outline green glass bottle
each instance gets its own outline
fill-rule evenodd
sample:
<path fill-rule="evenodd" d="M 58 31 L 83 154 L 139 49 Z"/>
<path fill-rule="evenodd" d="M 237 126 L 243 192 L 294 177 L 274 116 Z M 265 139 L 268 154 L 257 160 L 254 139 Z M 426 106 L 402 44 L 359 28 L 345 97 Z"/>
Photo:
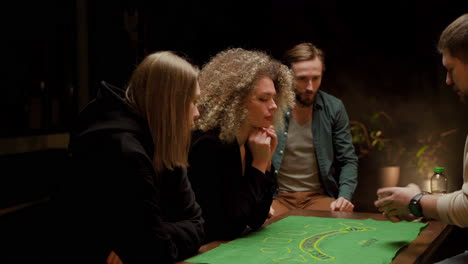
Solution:
<path fill-rule="evenodd" d="M 448 180 L 445 174 L 444 175 L 445 169 L 444 167 L 436 167 L 433 169 L 434 173 L 431 179 L 431 193 L 434 194 L 443 194 L 447 193 L 448 185 Z"/>

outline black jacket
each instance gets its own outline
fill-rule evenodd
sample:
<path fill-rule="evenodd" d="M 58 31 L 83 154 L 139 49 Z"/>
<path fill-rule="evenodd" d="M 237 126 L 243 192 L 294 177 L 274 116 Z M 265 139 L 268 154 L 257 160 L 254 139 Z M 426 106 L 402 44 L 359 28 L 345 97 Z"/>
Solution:
<path fill-rule="evenodd" d="M 196 130 L 192 137 L 192 146 L 189 155 L 189 178 L 198 202 L 202 208 L 205 224 L 206 242 L 217 240 L 231 240 L 241 235 L 248 227 L 254 230 L 260 228 L 267 218 L 276 184 L 274 177 L 268 172 L 264 173 L 251 166 L 252 154 L 246 144 L 246 163 L 245 172 L 242 177 L 242 165 L 240 155 L 240 148 L 237 142 L 225 143 L 219 139 L 219 130 L 213 130 L 205 133 Z"/>
<path fill-rule="evenodd" d="M 152 166 L 153 152 L 153 143 L 146 121 L 141 118 L 124 99 L 124 91 L 103 82 L 103 86 L 99 91 L 97 97 L 81 112 L 71 135 L 69 147 L 73 169 L 73 178 L 69 179 L 63 189 L 65 205 L 68 213 L 66 219 L 70 224 L 73 240 L 79 239 L 83 242 L 73 244 L 73 259 L 90 260 L 94 259 L 104 264 L 110 250 L 114 250 L 124 263 L 172 263 L 196 254 L 204 238 L 203 223 L 200 208 L 196 201 L 184 168 L 156 173 Z"/>

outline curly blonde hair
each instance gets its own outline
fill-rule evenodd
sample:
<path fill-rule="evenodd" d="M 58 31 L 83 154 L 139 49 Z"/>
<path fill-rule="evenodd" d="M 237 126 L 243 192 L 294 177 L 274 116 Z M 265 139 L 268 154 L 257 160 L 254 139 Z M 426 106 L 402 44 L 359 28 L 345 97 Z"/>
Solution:
<path fill-rule="evenodd" d="M 256 82 L 264 77 L 268 77 L 273 81 L 276 92 L 275 102 L 278 108 L 274 116 L 273 122 L 276 129 L 280 129 L 284 128 L 283 119 L 284 112 L 289 108 L 294 106 L 293 76 L 288 67 L 282 64 L 265 53 L 260 51 L 251 51 L 238 48 L 225 50 L 219 53 L 210 60 L 202 69 L 199 76 L 199 82 L 201 89 L 200 107 L 201 111 L 200 117 L 196 122 L 196 128 L 205 131 L 216 128 L 220 128 L 220 139 L 224 141 L 231 142 L 235 140 L 240 128 L 244 121 L 247 115 L 246 101 L 248 96 L 254 92 Z"/>

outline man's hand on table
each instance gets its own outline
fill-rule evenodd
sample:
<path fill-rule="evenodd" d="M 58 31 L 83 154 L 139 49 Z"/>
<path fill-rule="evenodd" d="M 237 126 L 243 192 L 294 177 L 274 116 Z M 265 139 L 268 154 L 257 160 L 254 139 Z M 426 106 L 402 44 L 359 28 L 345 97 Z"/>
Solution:
<path fill-rule="evenodd" d="M 339 197 L 339 198 L 330 204 L 330 207 L 331 211 L 339 211 L 352 212 L 354 208 L 354 206 L 350 201 L 343 197 Z"/>
<path fill-rule="evenodd" d="M 377 194 L 379 198 L 374 204 L 383 215 L 387 217 L 390 221 L 394 222 L 405 221 L 411 221 L 417 218 L 409 212 L 408 205 L 412 197 L 419 193 L 421 193 L 421 189 L 416 185 L 411 183 L 404 187 L 391 187 L 381 188 L 377 190 Z"/>
<path fill-rule="evenodd" d="M 272 218 L 274 216 L 275 212 L 275 211 L 272 206 L 270 206 L 269 215 L 268 213 L 268 218 Z"/>

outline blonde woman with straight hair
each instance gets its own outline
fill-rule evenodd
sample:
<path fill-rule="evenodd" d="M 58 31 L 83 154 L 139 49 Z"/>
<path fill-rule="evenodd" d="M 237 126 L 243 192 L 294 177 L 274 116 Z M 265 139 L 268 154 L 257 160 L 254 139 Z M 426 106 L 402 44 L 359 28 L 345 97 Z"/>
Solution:
<path fill-rule="evenodd" d="M 200 119 L 195 123 L 198 130 L 193 133 L 193 142 L 189 157 L 189 177 L 196 195 L 197 200 L 202 208 L 205 223 L 206 241 L 234 239 L 247 231 L 260 228 L 268 216 L 269 210 L 276 184 L 272 173 L 271 158 L 277 143 L 274 126 L 280 128 L 284 111 L 294 103 L 294 96 L 292 85 L 292 76 L 288 68 L 261 51 L 252 51 L 241 49 L 230 49 L 216 54 L 200 73 L 201 96 L 200 103 L 202 111 Z"/>
<path fill-rule="evenodd" d="M 186 174 L 187 160 L 190 143 L 190 132 L 192 123 L 199 115 L 196 102 L 200 92 L 198 81 L 198 70 L 184 59 L 171 52 L 165 51 L 154 53 L 146 57 L 136 68 L 125 91 L 104 82 L 96 97 L 80 114 L 71 134 L 69 149 L 75 177 L 64 190 L 70 230 L 65 236 L 71 241 L 73 251 L 66 252 L 67 262 L 74 261 L 86 263 L 93 262 L 105 263 L 107 257 L 112 250 L 113 257 L 118 256 L 123 263 L 174 263 L 196 254 L 204 238 L 203 225 L 200 208 L 196 202 Z"/>

